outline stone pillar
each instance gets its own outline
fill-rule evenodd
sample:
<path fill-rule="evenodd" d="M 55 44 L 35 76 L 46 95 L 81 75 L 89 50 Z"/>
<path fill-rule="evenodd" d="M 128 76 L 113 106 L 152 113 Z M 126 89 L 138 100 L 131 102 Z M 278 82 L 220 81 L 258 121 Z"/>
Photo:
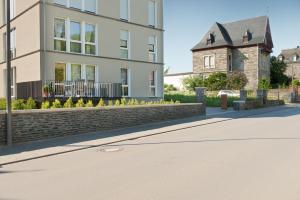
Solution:
<path fill-rule="evenodd" d="M 242 101 L 246 101 L 247 99 L 247 90 L 240 90 L 240 100 Z"/>
<path fill-rule="evenodd" d="M 201 103 L 205 104 L 205 94 L 206 88 L 202 87 L 199 87 L 195 88 L 196 95 L 196 99 L 197 103 Z"/>
<path fill-rule="evenodd" d="M 221 109 L 226 110 L 228 109 L 228 96 L 226 94 L 222 94 L 224 95 L 221 95 Z"/>
<path fill-rule="evenodd" d="M 260 103 L 262 105 L 266 104 L 267 100 L 267 90 L 257 90 L 256 93 L 256 97 L 257 99 Z"/>

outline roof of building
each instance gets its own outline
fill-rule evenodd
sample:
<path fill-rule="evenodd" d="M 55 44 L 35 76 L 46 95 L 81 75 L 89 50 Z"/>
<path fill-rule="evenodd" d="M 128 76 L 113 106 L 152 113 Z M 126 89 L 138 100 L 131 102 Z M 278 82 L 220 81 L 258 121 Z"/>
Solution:
<path fill-rule="evenodd" d="M 191 72 L 185 72 L 183 73 L 179 73 L 169 74 L 163 75 L 166 77 L 179 76 L 192 75 L 195 73 Z"/>
<path fill-rule="evenodd" d="M 299 56 L 300 56 L 300 47 L 296 47 L 298 48 L 288 49 L 286 49 L 282 50 L 279 56 L 284 56 L 282 57 L 288 58 L 296 55 Z"/>
<path fill-rule="evenodd" d="M 192 51 L 200 50 L 214 47 L 227 46 L 235 47 L 251 45 L 264 44 L 268 45 L 272 50 L 273 45 L 270 28 L 269 24 L 269 20 L 267 16 L 258 17 L 229 23 L 223 24 L 216 22 L 210 29 L 203 38 L 196 46 L 192 48 Z M 211 36 L 211 34 L 214 38 L 214 42 L 208 44 L 207 41 Z M 250 36 L 247 42 L 245 44 L 244 37 L 245 35 Z"/>

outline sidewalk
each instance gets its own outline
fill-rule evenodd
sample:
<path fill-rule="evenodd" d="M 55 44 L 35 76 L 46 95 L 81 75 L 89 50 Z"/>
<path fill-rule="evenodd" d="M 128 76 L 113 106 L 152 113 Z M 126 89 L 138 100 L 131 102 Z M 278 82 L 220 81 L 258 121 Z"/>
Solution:
<path fill-rule="evenodd" d="M 208 108 L 207 111 L 207 116 L 200 116 L 189 118 L 169 121 L 139 126 L 135 127 L 103 132 L 91 133 L 82 135 L 72 136 L 43 141 L 32 142 L 24 144 L 16 145 L 12 147 L 0 147 L 0 166 L 35 159 L 57 155 L 106 145 L 128 140 L 132 140 L 144 137 L 167 133 L 178 130 L 188 129 L 197 126 L 203 126 L 235 119 L 253 116 L 285 109 L 293 108 L 293 106 L 289 105 L 287 106 L 273 107 L 256 110 L 235 112 L 231 110 L 225 111 L 221 111 L 220 109 Z"/>

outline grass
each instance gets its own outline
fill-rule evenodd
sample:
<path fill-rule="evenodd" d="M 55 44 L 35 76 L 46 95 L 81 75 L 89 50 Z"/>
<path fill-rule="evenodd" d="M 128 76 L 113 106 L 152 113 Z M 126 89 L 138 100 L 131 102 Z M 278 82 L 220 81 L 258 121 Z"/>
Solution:
<path fill-rule="evenodd" d="M 164 97 L 166 101 L 172 101 L 170 100 L 177 101 L 178 101 L 182 103 L 196 103 L 196 96 L 195 94 L 187 93 L 166 93 Z M 220 107 L 221 105 L 221 101 L 220 97 L 209 95 L 210 96 L 206 96 L 206 105 L 209 107 Z M 232 107 L 234 101 L 239 100 L 239 98 L 233 97 L 229 97 L 228 100 L 228 107 Z"/>

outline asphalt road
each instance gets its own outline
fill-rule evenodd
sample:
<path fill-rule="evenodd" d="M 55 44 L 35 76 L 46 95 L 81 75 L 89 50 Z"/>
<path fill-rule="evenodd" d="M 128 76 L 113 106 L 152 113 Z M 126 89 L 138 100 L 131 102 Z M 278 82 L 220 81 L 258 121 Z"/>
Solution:
<path fill-rule="evenodd" d="M 121 143 L 109 146 L 96 148 L 4 166 L 0 171 L 0 200 L 186 200 L 300 200 L 300 107 L 283 109 L 261 115 L 192 128 Z"/>

